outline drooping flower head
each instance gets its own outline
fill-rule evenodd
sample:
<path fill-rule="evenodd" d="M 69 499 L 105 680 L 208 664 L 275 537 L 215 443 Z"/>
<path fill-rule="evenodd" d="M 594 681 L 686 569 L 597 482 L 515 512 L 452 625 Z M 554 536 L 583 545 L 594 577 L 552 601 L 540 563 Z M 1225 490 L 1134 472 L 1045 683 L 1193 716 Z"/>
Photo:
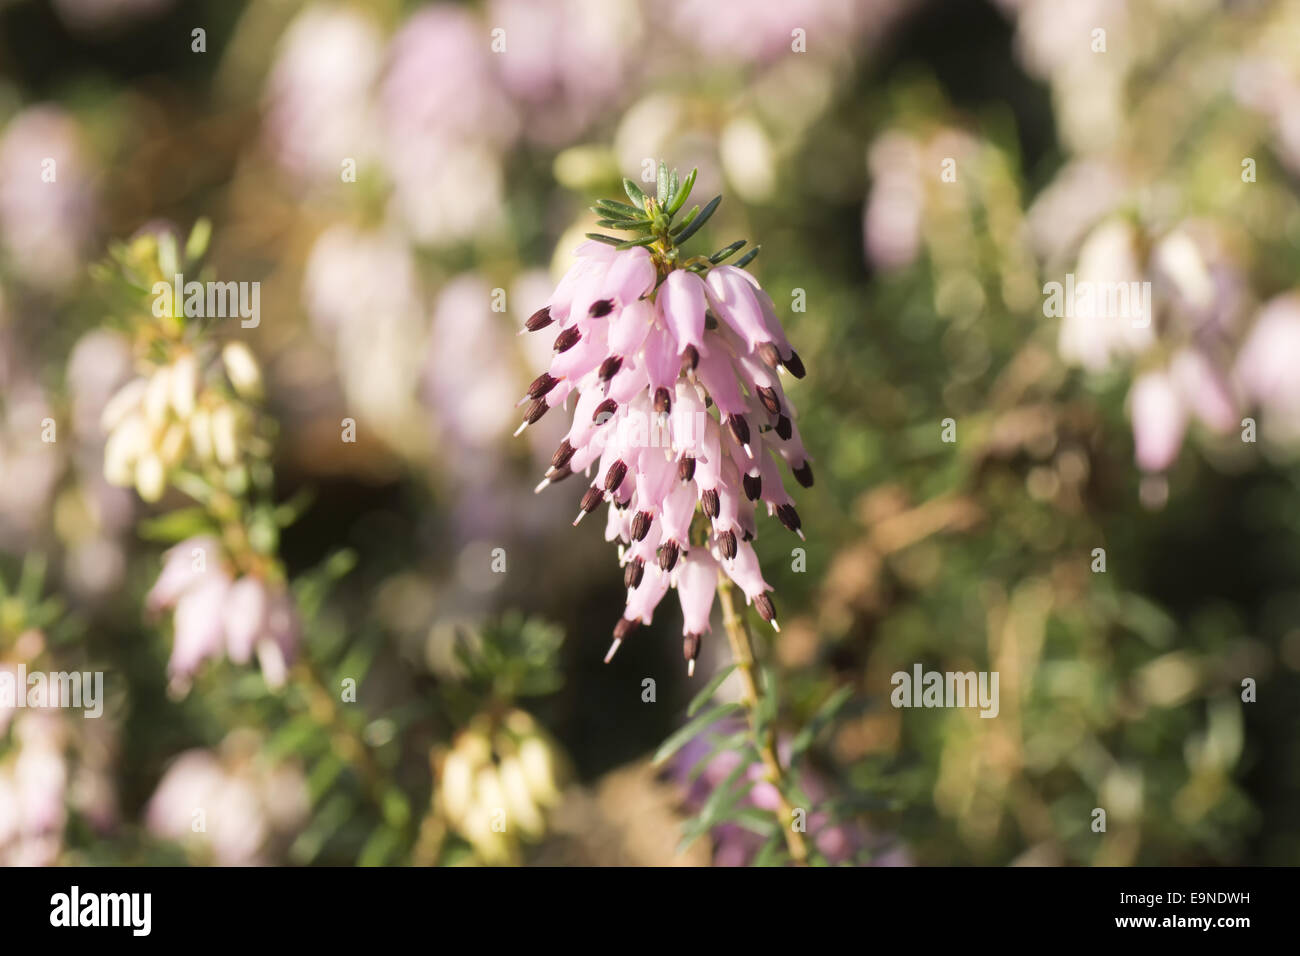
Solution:
<path fill-rule="evenodd" d="M 605 502 L 609 503 L 606 538 L 617 541 L 629 597 L 606 661 L 639 624 L 648 624 L 668 589 L 677 589 L 683 612 L 684 652 L 691 673 L 709 620 L 720 572 L 736 584 L 763 619 L 777 627 L 774 606 L 752 545 L 758 531 L 755 511 L 761 506 L 801 539 L 800 518 L 781 478 L 784 464 L 804 488 L 813 484 L 812 470 L 780 378 L 784 371 L 802 379 L 805 369 L 785 335 L 770 298 L 744 266 L 757 254 L 757 246 L 732 265 L 721 264 L 746 243 L 738 241 L 709 256 L 688 256 L 681 247 L 717 209 L 721 196 L 673 223 L 694 185 L 694 170 L 683 181 L 660 164 L 657 194 L 648 197 L 629 179 L 623 182 L 633 205 L 602 199 L 594 208 L 601 226 L 638 234 L 626 241 L 595 233 L 576 252 L 577 261 L 559 283 L 548 303 L 526 321 L 527 332 L 550 328 L 555 334 L 552 365 L 533 382 L 521 404 L 528 404 L 520 431 L 573 396 L 574 419 L 538 490 L 579 472 L 592 477 L 574 524 Z"/>

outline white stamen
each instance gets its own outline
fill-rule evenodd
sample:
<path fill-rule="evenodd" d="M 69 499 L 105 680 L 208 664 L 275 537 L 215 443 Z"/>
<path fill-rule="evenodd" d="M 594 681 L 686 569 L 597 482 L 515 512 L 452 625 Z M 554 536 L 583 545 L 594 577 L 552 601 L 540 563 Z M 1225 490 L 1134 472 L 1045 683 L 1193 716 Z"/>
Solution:
<path fill-rule="evenodd" d="M 622 640 L 617 638 L 613 640 L 613 641 L 604 659 L 604 663 L 609 663 L 621 645 Z"/>

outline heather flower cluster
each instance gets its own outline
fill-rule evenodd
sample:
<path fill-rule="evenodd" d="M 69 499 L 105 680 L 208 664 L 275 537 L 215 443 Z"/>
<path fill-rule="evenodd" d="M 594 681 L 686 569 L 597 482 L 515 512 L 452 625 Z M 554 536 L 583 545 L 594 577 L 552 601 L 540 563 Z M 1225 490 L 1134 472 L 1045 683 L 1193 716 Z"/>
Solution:
<path fill-rule="evenodd" d="M 151 614 L 174 611 L 174 641 L 168 669 L 174 691 L 185 692 L 203 661 L 224 656 L 241 665 L 256 656 L 268 686 L 281 687 L 296 653 L 300 628 L 297 612 L 275 553 L 279 526 L 290 518 L 267 501 L 273 478 L 269 464 L 271 444 L 256 403 L 264 386 L 258 362 L 245 342 L 216 340 L 213 323 L 189 313 L 181 302 L 142 301 L 139 291 L 182 271 L 194 272 L 209 240 L 208 226 L 200 222 L 182 248 L 170 228 L 149 228 L 113 252 L 114 268 L 101 269 L 101 279 L 125 299 L 119 322 L 125 325 L 135 348 L 137 374 L 106 403 L 100 421 L 105 432 L 104 475 L 109 484 L 134 488 L 146 503 L 160 502 L 170 489 L 187 494 L 199 506 L 183 513 L 176 526 L 193 532 L 169 551 L 146 603 Z"/>
<path fill-rule="evenodd" d="M 421 838 L 428 843 L 441 838 L 436 829 L 442 825 L 463 837 L 483 860 L 499 865 L 520 859 L 519 840 L 535 841 L 544 835 L 546 814 L 560 803 L 563 771 L 555 746 L 526 712 L 512 707 L 494 718 L 479 714 L 454 740 L 440 763 L 435 815 L 425 824 L 431 831 Z M 514 824 L 513 828 L 492 825 L 503 811 Z"/>
<path fill-rule="evenodd" d="M 812 469 L 781 382 L 782 372 L 802 379 L 805 369 L 786 337 L 769 296 L 743 267 L 759 251 L 755 247 L 734 265 L 720 264 L 745 245 L 737 241 L 710 256 L 686 256 L 680 248 L 715 211 L 721 196 L 672 223 L 694 184 L 694 171 L 681 181 L 660 165 L 657 195 L 647 196 L 630 180 L 624 184 L 632 204 L 601 200 L 594 209 L 603 227 L 643 233 L 627 241 L 596 233 L 576 251 L 577 260 L 544 306 L 526 322 L 526 331 L 554 330 L 554 358 L 520 402 L 528 405 L 520 431 L 573 396 L 574 420 L 538 490 L 578 472 L 593 477 L 574 523 L 608 502 L 607 540 L 617 540 L 629 597 L 606 661 L 639 624 L 648 624 L 667 591 L 676 588 L 683 612 L 684 655 L 692 674 L 703 634 L 707 633 L 720 572 L 738 587 L 763 619 L 777 628 L 776 611 L 752 544 L 758 533 L 756 512 L 761 506 L 802 539 L 799 516 L 781 478 L 783 464 L 805 488 L 813 483 Z"/>
<path fill-rule="evenodd" d="M 203 661 L 226 654 L 233 662 L 246 665 L 255 654 L 269 686 L 278 687 L 285 683 L 287 664 L 293 661 L 299 637 L 299 623 L 293 600 L 286 591 L 252 573 L 236 577 L 219 560 L 222 550 L 219 541 L 210 537 L 195 537 L 176 546 L 167 553 L 161 573 L 145 600 L 148 611 L 154 613 L 174 609 L 174 646 L 167 670 L 174 680 L 183 682 L 191 678 Z"/>

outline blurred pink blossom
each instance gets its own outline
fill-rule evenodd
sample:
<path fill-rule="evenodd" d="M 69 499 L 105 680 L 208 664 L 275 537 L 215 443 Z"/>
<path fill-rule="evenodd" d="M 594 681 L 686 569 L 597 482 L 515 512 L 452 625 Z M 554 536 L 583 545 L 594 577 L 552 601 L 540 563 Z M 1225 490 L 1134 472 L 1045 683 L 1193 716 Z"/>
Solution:
<path fill-rule="evenodd" d="M 1136 461 L 1143 470 L 1153 472 L 1163 471 L 1173 463 L 1180 450 L 1187 423 L 1187 412 L 1177 387 L 1169 374 L 1162 371 L 1146 372 L 1135 380 L 1130 395 L 1130 410 L 1134 435 Z"/>
<path fill-rule="evenodd" d="M 292 598 L 284 589 L 247 576 L 234 580 L 220 564 L 221 548 L 214 538 L 196 537 L 182 542 L 167 552 L 161 574 L 146 598 L 146 606 L 153 612 L 174 607 L 174 640 L 168 671 L 176 687 L 185 687 L 203 661 L 226 654 L 234 663 L 247 663 L 255 651 L 264 677 L 270 687 L 283 686 L 289 665 L 295 656 L 300 635 L 298 615 Z"/>
<path fill-rule="evenodd" d="M 289 765 L 268 767 L 252 748 L 257 745 L 250 735 L 235 732 L 223 746 L 221 754 L 197 749 L 180 754 L 166 771 L 146 809 L 145 822 L 150 832 L 161 838 L 177 841 L 220 866 L 262 865 L 271 862 L 270 853 L 274 842 L 294 833 L 306 820 L 308 809 L 307 787 L 300 771 Z"/>
<path fill-rule="evenodd" d="M 91 168 L 76 121 L 57 107 L 42 105 L 28 108 L 11 119 L 0 138 L 0 246 L 24 282 L 46 288 L 56 288 L 78 277 L 95 222 L 95 203 Z"/>
<path fill-rule="evenodd" d="M 600 111 L 614 101 L 625 88 L 627 75 L 633 67 L 642 37 L 641 15 L 635 0 L 491 0 L 486 16 L 491 28 L 504 30 L 505 51 L 494 57 L 505 89 L 521 104 L 520 116 L 529 138 L 552 145 L 567 144 L 590 125 Z"/>
<path fill-rule="evenodd" d="M 288 171 L 305 181 L 340 181 L 344 159 L 354 160 L 360 168 L 379 153 L 378 132 L 374 121 L 372 100 L 383 57 L 383 38 L 370 18 L 342 6 L 309 6 L 294 20 L 282 38 L 266 87 L 265 133 L 272 152 Z"/>
<path fill-rule="evenodd" d="M 427 335 L 427 311 L 411 247 L 399 230 L 387 227 L 364 232 L 345 224 L 332 225 L 320 235 L 312 249 L 304 275 L 302 300 L 318 334 L 332 345 L 344 399 L 392 446 L 400 449 L 419 425 L 417 399 L 423 344 Z"/>
<path fill-rule="evenodd" d="M 519 132 L 519 119 L 497 76 L 488 31 L 471 11 L 441 2 L 421 9 L 407 21 L 390 44 L 387 67 L 380 86 L 379 105 L 385 145 L 383 157 L 395 189 L 389 206 L 395 221 L 403 221 L 417 241 L 435 245 L 464 239 L 500 225 L 503 189 L 500 152 L 514 142 Z"/>
<path fill-rule="evenodd" d="M 46 866 L 55 862 L 62 846 L 62 838 L 66 817 L 65 797 L 68 777 L 65 749 L 65 733 L 58 715 L 45 711 L 26 711 L 14 727 L 16 754 L 8 764 L 0 764 L 0 863 L 7 866 Z"/>
<path fill-rule="evenodd" d="M 1279 433 L 1290 439 L 1300 437 L 1300 376 L 1296 373 L 1300 365 L 1300 296 L 1290 294 L 1271 299 L 1260 312 L 1237 356 L 1235 372 L 1247 396 L 1264 410 Z"/>
<path fill-rule="evenodd" d="M 666 19 L 680 40 L 711 59 L 745 63 L 767 63 L 794 52 L 795 31 L 802 31 L 803 50 L 810 56 L 823 57 L 851 50 L 864 33 L 876 34 L 907 6 L 907 0 L 750 0 L 669 0 L 655 14 Z"/>

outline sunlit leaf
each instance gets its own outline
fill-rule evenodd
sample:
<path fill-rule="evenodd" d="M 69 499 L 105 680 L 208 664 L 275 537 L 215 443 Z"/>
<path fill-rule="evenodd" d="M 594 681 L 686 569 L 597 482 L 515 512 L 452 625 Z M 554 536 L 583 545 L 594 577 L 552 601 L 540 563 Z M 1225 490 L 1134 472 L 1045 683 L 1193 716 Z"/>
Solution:
<path fill-rule="evenodd" d="M 658 750 L 654 756 L 653 763 L 657 765 L 661 764 L 697 735 L 705 728 L 722 719 L 737 713 L 743 709 L 741 704 L 733 702 L 718 706 L 695 718 L 670 736 Z"/>

